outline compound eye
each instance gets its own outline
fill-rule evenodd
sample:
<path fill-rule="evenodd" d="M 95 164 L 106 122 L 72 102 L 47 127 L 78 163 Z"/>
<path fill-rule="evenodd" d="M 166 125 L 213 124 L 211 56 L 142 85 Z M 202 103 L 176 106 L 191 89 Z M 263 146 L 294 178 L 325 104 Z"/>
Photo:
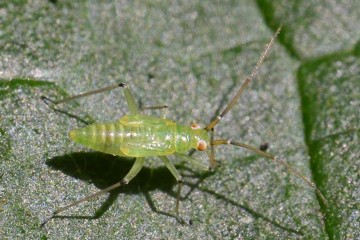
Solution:
<path fill-rule="evenodd" d="M 198 123 L 194 123 L 192 124 L 191 125 L 191 129 L 195 130 L 196 129 L 201 129 L 200 125 L 196 124 Z"/>
<path fill-rule="evenodd" d="M 206 141 L 202 140 L 199 140 L 197 144 L 197 150 L 202 151 L 203 151 L 207 148 L 207 144 Z"/>

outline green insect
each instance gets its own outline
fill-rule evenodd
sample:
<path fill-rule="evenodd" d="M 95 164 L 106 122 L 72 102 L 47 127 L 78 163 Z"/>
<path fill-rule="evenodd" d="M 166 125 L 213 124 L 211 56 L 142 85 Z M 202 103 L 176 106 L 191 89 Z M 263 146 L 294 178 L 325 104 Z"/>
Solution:
<path fill-rule="evenodd" d="M 136 158 L 135 162 L 130 170 L 122 180 L 115 184 L 54 211 L 51 217 L 45 220 L 42 225 L 59 214 L 59 213 L 83 202 L 127 184 L 137 175 L 143 166 L 145 157 L 156 156 L 160 158 L 178 182 L 178 192 L 175 211 L 178 218 L 180 194 L 183 179 L 179 172 L 170 161 L 167 156 L 172 154 L 196 165 L 201 165 L 198 161 L 187 154 L 188 150 L 195 151 L 205 151 L 209 157 L 209 168 L 214 169 L 216 165 L 214 150 L 215 146 L 228 144 L 248 149 L 264 157 L 272 160 L 284 166 L 293 174 L 302 179 L 311 187 L 315 190 L 326 206 L 327 204 L 325 198 L 315 184 L 291 167 L 285 162 L 270 154 L 249 145 L 233 141 L 220 139 L 214 139 L 214 128 L 236 103 L 240 96 L 244 90 L 255 76 L 259 67 L 264 60 L 279 33 L 281 28 L 279 28 L 266 46 L 252 72 L 220 115 L 215 118 L 205 128 L 201 128 L 195 123 L 191 127 L 179 125 L 175 122 L 165 118 L 157 118 L 141 114 L 128 86 L 122 83 L 71 97 L 58 101 L 54 101 L 42 96 L 43 100 L 52 107 L 61 103 L 111 90 L 119 87 L 124 90 L 125 99 L 131 115 L 125 115 L 117 121 L 103 124 L 93 124 L 80 129 L 72 130 L 69 135 L 72 140 L 76 142 L 98 151 L 118 156 L 131 157 Z M 166 109 L 168 106 L 157 106 L 149 108 L 154 109 Z"/>

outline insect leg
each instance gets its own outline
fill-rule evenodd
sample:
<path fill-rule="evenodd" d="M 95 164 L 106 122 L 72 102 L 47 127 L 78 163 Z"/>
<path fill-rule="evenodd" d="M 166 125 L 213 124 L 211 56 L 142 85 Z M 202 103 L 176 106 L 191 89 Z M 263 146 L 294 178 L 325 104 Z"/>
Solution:
<path fill-rule="evenodd" d="M 177 181 L 178 183 L 177 201 L 176 202 L 176 215 L 179 216 L 179 206 L 180 196 L 182 185 L 182 181 L 183 183 L 182 177 L 179 173 L 177 169 L 175 167 L 166 156 L 158 156 L 164 163 L 166 166 L 170 171 Z"/>
<path fill-rule="evenodd" d="M 178 153 L 174 153 L 175 156 L 178 157 L 194 166 L 195 166 L 200 169 L 203 170 L 207 171 L 209 170 L 209 166 L 207 165 L 205 165 L 200 162 L 195 158 L 192 157 L 185 154 Z"/>
<path fill-rule="evenodd" d="M 68 102 L 77 99 L 93 95 L 112 90 L 118 88 L 124 88 L 124 90 L 125 98 L 131 114 L 139 114 L 139 111 L 136 103 L 135 102 L 134 98 L 131 93 L 128 86 L 127 85 L 123 83 L 119 83 L 119 84 L 114 85 L 99 89 L 91 91 L 76 95 L 63 99 L 55 101 L 45 96 L 41 96 L 41 99 L 48 105 L 52 108 L 56 105 Z"/>
<path fill-rule="evenodd" d="M 66 98 L 56 101 L 49 98 L 45 96 L 41 96 L 41 99 L 47 104 L 51 107 L 55 105 L 67 102 L 84 97 L 88 96 L 93 95 L 104 92 L 109 91 L 116 88 L 123 87 L 124 87 L 125 84 L 119 83 L 121 84 L 118 84 L 95 90 L 91 91 L 76 95 Z"/>
<path fill-rule="evenodd" d="M 140 157 L 141 158 L 136 158 L 135 162 L 130 170 L 124 178 L 120 181 L 110 186 L 95 193 L 85 197 L 72 203 L 58 209 L 53 212 L 52 216 L 45 220 L 41 225 L 42 226 L 43 226 L 50 220 L 58 215 L 59 213 L 64 211 L 83 202 L 87 201 L 98 196 L 108 192 L 114 189 L 127 184 L 138 174 L 142 167 L 144 163 L 144 158 Z"/>
<path fill-rule="evenodd" d="M 162 118 L 166 118 L 166 117 L 168 110 L 168 106 L 166 105 L 159 105 L 157 106 L 142 107 L 141 110 L 141 111 L 146 110 L 159 110 L 157 109 L 163 110 L 163 113 Z"/>
<path fill-rule="evenodd" d="M 130 113 L 134 115 L 136 114 L 140 114 L 140 112 L 133 96 L 129 88 L 126 84 L 122 84 L 122 86 L 124 89 L 125 100 L 126 100 Z"/>

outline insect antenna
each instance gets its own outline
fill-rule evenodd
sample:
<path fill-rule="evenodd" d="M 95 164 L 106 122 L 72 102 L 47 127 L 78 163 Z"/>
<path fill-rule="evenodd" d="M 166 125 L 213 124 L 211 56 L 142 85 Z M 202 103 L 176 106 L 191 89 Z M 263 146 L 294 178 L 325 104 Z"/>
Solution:
<path fill-rule="evenodd" d="M 215 146 L 218 145 L 232 145 L 250 150 L 264 157 L 272 160 L 275 162 L 280 164 L 286 168 L 294 175 L 305 181 L 310 187 L 314 189 L 319 197 L 326 207 L 328 207 L 329 206 L 325 197 L 314 183 L 306 177 L 297 171 L 283 160 L 279 159 L 275 156 L 266 152 L 260 150 L 252 146 L 234 141 L 230 140 L 219 139 L 211 141 L 211 145 Z"/>
<path fill-rule="evenodd" d="M 279 34 L 281 30 L 281 25 L 276 31 L 269 42 L 265 47 L 258 61 L 252 71 L 249 77 L 247 78 L 238 91 L 231 101 L 228 104 L 221 114 L 211 121 L 205 128 L 205 130 L 209 131 L 213 129 L 220 121 L 231 109 L 236 103 L 242 93 L 251 81 L 253 80 L 257 73 L 260 66 L 268 54 L 276 38 Z"/>
<path fill-rule="evenodd" d="M 273 155 L 265 152 L 249 145 L 237 142 L 230 140 L 226 140 L 220 139 L 214 140 L 214 128 L 221 120 L 231 109 L 236 103 L 243 92 L 256 75 L 259 68 L 268 54 L 270 50 L 281 30 L 281 25 L 275 33 L 269 42 L 265 47 L 258 61 L 252 70 L 250 75 L 241 86 L 235 95 L 227 105 L 224 110 L 205 127 L 205 131 L 211 131 L 211 145 L 209 157 L 210 165 L 212 167 L 216 165 L 214 149 L 216 145 L 232 145 L 248 149 L 264 157 L 272 160 L 284 166 L 294 175 L 305 181 L 310 187 L 314 189 L 319 197 L 326 207 L 328 207 L 328 204 L 324 196 L 314 183 L 304 176 L 297 171 L 284 161 L 280 159 L 278 159 Z"/>

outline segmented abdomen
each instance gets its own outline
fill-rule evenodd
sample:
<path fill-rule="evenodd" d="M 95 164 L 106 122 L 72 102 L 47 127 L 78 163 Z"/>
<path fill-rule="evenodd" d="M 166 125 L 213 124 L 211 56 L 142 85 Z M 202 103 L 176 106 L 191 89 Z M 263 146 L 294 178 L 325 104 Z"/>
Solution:
<path fill-rule="evenodd" d="M 122 124 L 112 123 L 108 123 L 106 124 L 95 124 L 79 129 L 72 130 L 70 133 L 70 137 L 76 142 L 93 149 L 97 151 L 103 152 L 111 154 L 123 156 L 124 155 L 120 150 L 120 146 L 123 140 L 123 132 L 124 132 Z"/>
<path fill-rule="evenodd" d="M 98 151 L 120 156 L 142 157 L 160 155 L 168 155 L 175 152 L 175 141 L 174 139 L 176 124 L 170 120 L 162 119 L 141 115 L 129 115 L 123 117 L 117 122 L 101 124 L 93 124 L 81 129 L 76 129 L 70 132 L 70 136 L 74 141 Z"/>

